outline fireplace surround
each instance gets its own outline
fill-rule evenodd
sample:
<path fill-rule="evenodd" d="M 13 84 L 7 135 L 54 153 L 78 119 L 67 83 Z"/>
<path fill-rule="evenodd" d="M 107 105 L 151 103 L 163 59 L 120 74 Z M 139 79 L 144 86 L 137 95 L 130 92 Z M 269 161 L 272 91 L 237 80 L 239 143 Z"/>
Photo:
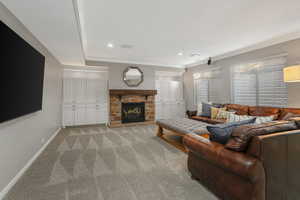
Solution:
<path fill-rule="evenodd" d="M 118 90 L 112 89 L 109 91 L 110 95 L 110 119 L 109 126 L 112 127 L 127 126 L 138 124 L 147 124 L 154 123 L 155 119 L 155 96 L 158 92 L 155 90 Z M 133 119 L 129 120 L 125 120 L 124 117 L 125 117 L 122 113 L 122 108 L 126 103 L 130 103 L 127 105 L 138 105 L 136 104 L 130 104 L 133 103 L 140 103 L 144 104 L 144 119 L 134 120 Z M 132 110 L 131 113 L 135 112 L 139 112 L 136 110 Z"/>
<path fill-rule="evenodd" d="M 144 122 L 145 120 L 145 104 L 144 102 L 140 102 L 138 103 L 122 103 L 122 111 L 121 115 L 122 123 L 127 123 L 140 122 Z"/>

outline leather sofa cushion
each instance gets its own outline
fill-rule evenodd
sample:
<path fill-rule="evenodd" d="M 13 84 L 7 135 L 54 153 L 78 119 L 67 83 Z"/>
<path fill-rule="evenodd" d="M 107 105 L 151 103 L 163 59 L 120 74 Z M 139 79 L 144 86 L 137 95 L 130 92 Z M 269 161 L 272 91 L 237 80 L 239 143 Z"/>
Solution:
<path fill-rule="evenodd" d="M 254 136 L 265 135 L 278 132 L 289 131 L 299 129 L 294 121 L 273 121 L 275 122 L 263 123 L 265 124 L 251 125 L 246 125 L 238 127 L 233 130 L 232 136 L 226 144 L 225 147 L 228 149 L 234 150 L 235 151 L 242 152 L 246 150 L 250 141 Z"/>
<path fill-rule="evenodd" d="M 249 108 L 249 115 L 254 116 L 267 116 L 276 115 L 275 119 L 278 119 L 278 117 L 280 114 L 280 108 L 269 107 L 251 106 Z"/>
<path fill-rule="evenodd" d="M 192 119 L 204 122 L 211 124 L 219 124 L 224 123 L 227 121 L 224 119 L 212 119 L 208 117 L 198 116 L 192 116 Z"/>
<path fill-rule="evenodd" d="M 248 115 L 249 110 L 249 106 L 236 104 L 227 104 L 226 106 L 227 110 L 231 111 L 232 110 L 237 112 L 234 114 L 241 115 Z"/>
<path fill-rule="evenodd" d="M 283 108 L 282 110 L 281 108 L 281 113 L 278 119 L 281 120 L 285 120 L 284 118 L 287 113 L 289 113 L 297 115 L 297 116 L 300 115 L 300 109 L 296 108 Z"/>

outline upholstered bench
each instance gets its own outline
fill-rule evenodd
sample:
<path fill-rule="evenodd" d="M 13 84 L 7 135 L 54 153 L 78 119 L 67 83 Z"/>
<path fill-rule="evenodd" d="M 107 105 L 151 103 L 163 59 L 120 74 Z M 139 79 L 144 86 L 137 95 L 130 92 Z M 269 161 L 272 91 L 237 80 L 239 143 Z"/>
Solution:
<path fill-rule="evenodd" d="M 181 142 L 182 137 L 188 134 L 193 133 L 201 136 L 207 138 L 209 138 L 209 133 L 206 127 L 207 127 L 208 123 L 197 121 L 191 119 L 185 118 L 180 118 L 176 119 L 167 119 L 157 120 L 156 123 L 158 127 L 157 134 L 157 136 L 163 139 L 167 142 L 182 150 L 182 151 L 186 151 L 182 144 L 182 140 Z M 164 133 L 164 129 L 169 131 Z"/>

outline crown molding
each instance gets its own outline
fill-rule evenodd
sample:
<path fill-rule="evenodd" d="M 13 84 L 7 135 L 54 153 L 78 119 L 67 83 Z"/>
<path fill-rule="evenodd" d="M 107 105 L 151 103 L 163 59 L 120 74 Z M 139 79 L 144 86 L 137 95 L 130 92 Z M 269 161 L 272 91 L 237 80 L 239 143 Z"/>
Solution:
<path fill-rule="evenodd" d="M 246 47 L 231 51 L 227 53 L 222 54 L 213 56 L 212 59 L 214 61 L 222 60 L 223 59 L 228 58 L 246 53 L 256 50 L 262 49 L 268 47 L 286 42 L 300 38 L 300 30 L 293 32 L 279 36 L 271 38 L 271 39 L 260 42 Z M 197 62 L 185 65 L 186 68 L 194 67 L 199 65 L 206 64 L 206 60 L 202 60 Z"/>
<path fill-rule="evenodd" d="M 145 65 L 152 66 L 165 67 L 180 68 L 182 69 L 186 66 L 174 65 L 168 65 L 160 63 L 150 62 L 144 62 L 128 60 L 110 59 L 99 57 L 92 57 L 88 56 L 86 59 L 86 62 L 96 62 L 113 63 L 129 64 L 136 65 Z"/>

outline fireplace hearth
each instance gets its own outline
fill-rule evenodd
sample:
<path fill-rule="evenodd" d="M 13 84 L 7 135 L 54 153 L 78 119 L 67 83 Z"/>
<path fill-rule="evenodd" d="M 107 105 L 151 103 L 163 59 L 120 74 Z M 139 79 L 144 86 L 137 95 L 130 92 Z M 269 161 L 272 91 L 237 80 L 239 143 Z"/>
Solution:
<path fill-rule="evenodd" d="M 121 117 L 122 123 L 145 122 L 145 104 L 144 102 L 141 102 L 137 103 L 122 103 L 122 119 Z"/>

